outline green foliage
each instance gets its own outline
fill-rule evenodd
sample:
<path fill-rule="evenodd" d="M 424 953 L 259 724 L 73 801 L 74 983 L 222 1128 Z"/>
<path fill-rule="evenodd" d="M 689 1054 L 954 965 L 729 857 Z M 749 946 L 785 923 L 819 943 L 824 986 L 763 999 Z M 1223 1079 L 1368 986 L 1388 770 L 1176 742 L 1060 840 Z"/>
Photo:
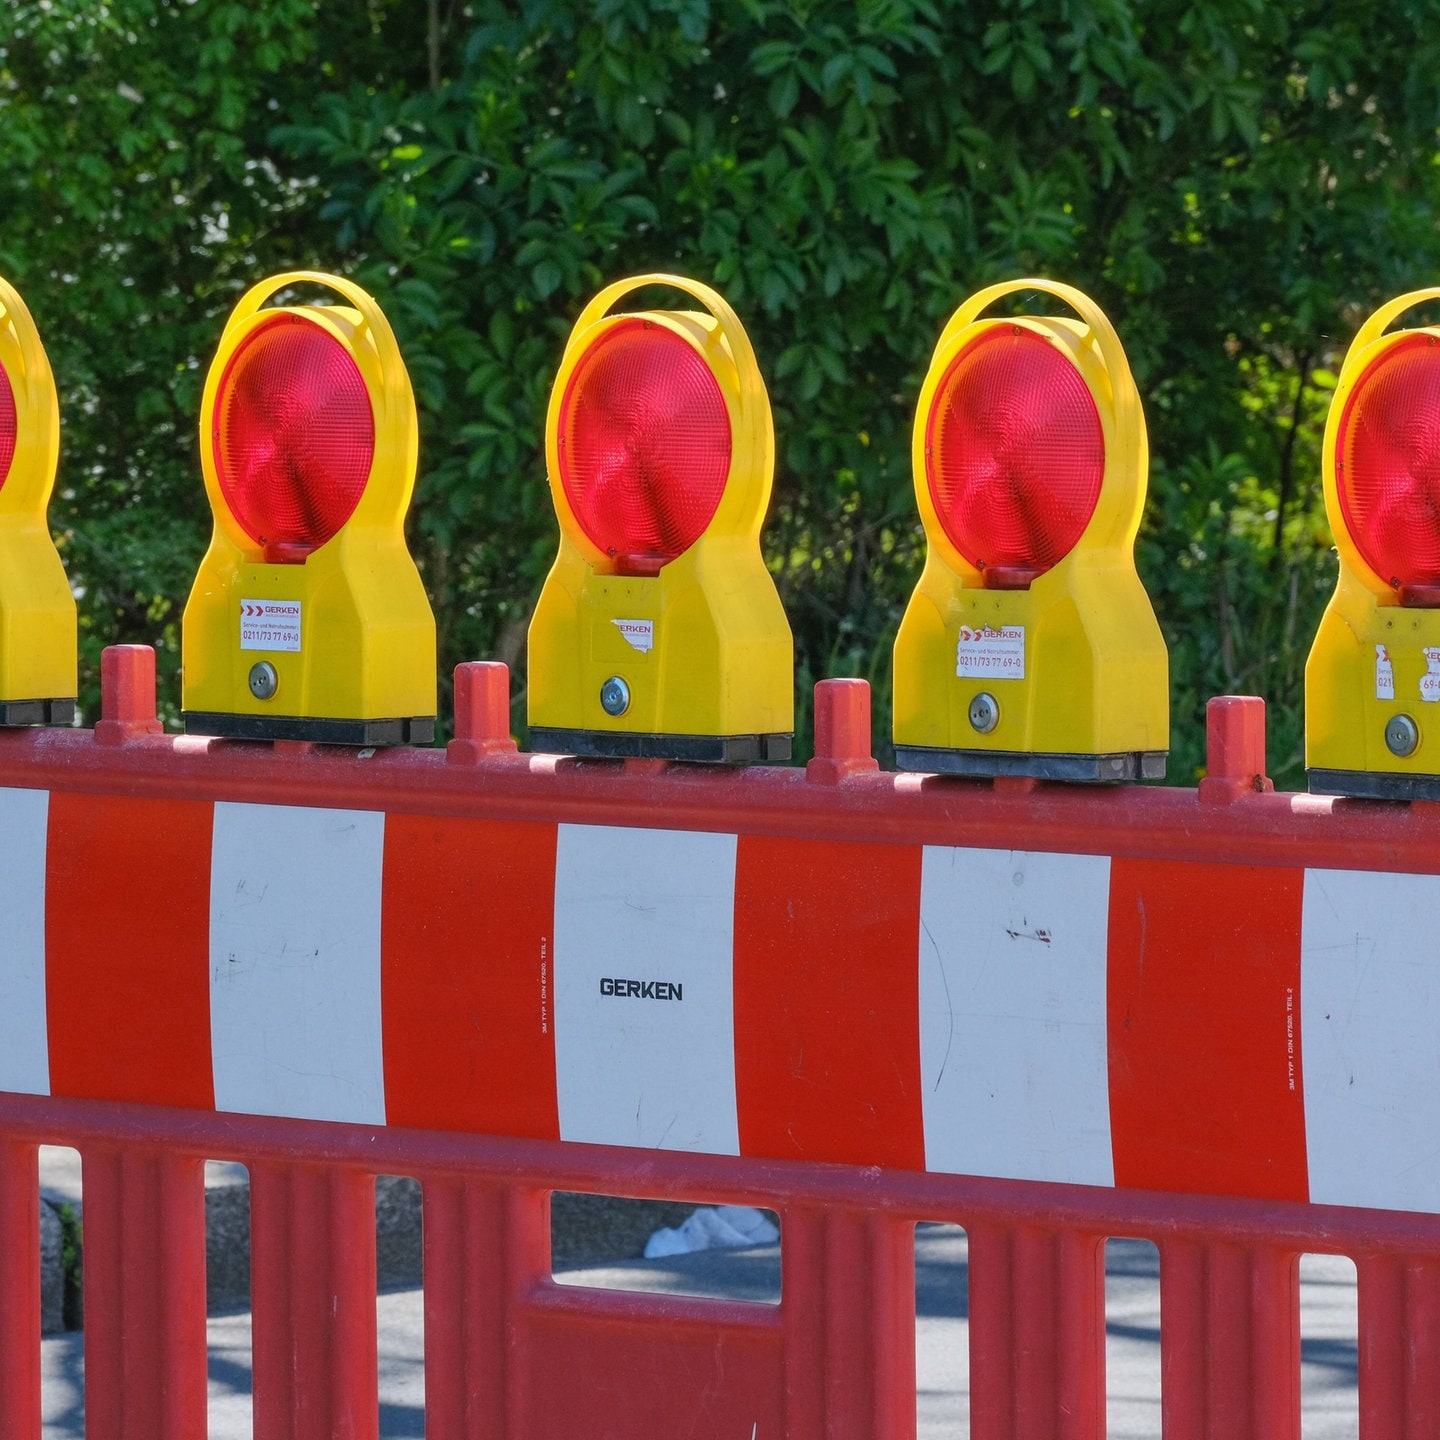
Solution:
<path fill-rule="evenodd" d="M 1220 691 L 1253 690 L 1272 701 L 1272 769 L 1284 783 L 1299 781 L 1301 668 L 1334 569 L 1319 495 L 1318 438 L 1339 353 L 1369 306 L 1435 275 L 1440 4 L 1418 0 L 1362 9 L 1257 0 L 848 0 L 619 0 L 355 6 L 55 0 L 15 6 L 0 66 L 0 264 L 33 300 L 66 391 L 68 460 L 58 517 L 96 639 L 172 630 L 205 517 L 190 431 L 217 318 L 245 282 L 283 262 L 345 269 L 378 295 L 398 330 L 422 408 L 422 473 L 411 533 L 440 621 L 442 669 L 478 655 L 521 660 L 525 625 L 555 543 L 540 440 L 548 389 L 569 323 L 603 282 L 647 269 L 680 271 L 722 288 L 749 326 L 774 402 L 780 462 L 765 544 L 795 629 L 801 698 L 816 677 L 861 673 L 878 687 L 877 737 L 888 731 L 889 644 L 922 557 L 908 462 L 915 397 L 943 318 L 980 284 L 1031 272 L 1090 291 L 1119 328 L 1147 404 L 1153 490 L 1138 555 L 1172 649 L 1176 780 L 1190 783 L 1203 761 L 1202 703 Z"/>
<path fill-rule="evenodd" d="M 81 601 L 82 711 L 93 718 L 97 706 L 99 651 L 117 640 L 157 644 L 166 709 L 175 712 L 180 611 L 205 542 L 209 519 L 194 443 L 201 390 L 224 316 L 247 285 L 281 265 L 334 261 L 333 243 L 315 214 L 322 201 L 267 139 L 276 122 L 310 100 L 318 84 L 407 83 L 413 79 L 391 63 L 380 6 L 317 6 L 313 0 L 267 0 L 263 5 L 213 0 L 21 0 L 7 5 L 0 40 L 0 269 L 20 288 L 40 327 L 61 391 L 63 459 L 50 519 Z"/>

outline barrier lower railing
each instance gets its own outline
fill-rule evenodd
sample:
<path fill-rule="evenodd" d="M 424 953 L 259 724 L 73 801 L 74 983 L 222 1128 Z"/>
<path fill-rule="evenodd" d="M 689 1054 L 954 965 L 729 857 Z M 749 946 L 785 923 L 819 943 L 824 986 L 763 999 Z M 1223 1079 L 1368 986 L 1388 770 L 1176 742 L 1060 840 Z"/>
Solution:
<path fill-rule="evenodd" d="M 882 774 L 869 754 L 868 693 L 855 681 L 819 687 L 816 758 L 803 770 L 742 770 L 520 755 L 508 740 L 504 667 L 462 667 L 455 738 L 446 752 L 346 750 L 167 737 L 153 718 L 153 655 L 107 651 L 104 713 L 95 730 L 0 734 L 0 808 L 10 841 L 0 953 L 0 1431 L 39 1434 L 37 1143 L 73 1144 L 85 1164 L 86 1433 L 100 1437 L 201 1436 L 205 1423 L 203 1160 L 236 1159 L 251 1167 L 256 1436 L 293 1439 L 376 1434 L 374 1175 L 413 1174 L 424 1191 L 427 1433 L 437 1436 L 902 1436 L 914 1432 L 915 1223 L 954 1220 L 969 1233 L 971 1434 L 981 1440 L 1104 1434 L 1104 1240 L 1120 1234 L 1159 1247 L 1164 1435 L 1254 1439 L 1298 1434 L 1298 1255 L 1348 1254 L 1358 1265 L 1360 1414 L 1363 1440 L 1420 1440 L 1440 1424 L 1440 1171 L 1432 920 L 1440 894 L 1440 810 L 1271 793 L 1259 701 L 1212 701 L 1209 773 L 1198 790 L 1100 789 Z M 551 1282 L 547 1196 L 558 1189 L 766 1205 L 782 1221 L 779 1306 L 584 1291 Z"/>
<path fill-rule="evenodd" d="M 1105 1434 L 1103 1245 L 1113 1235 L 1153 1240 L 1160 1252 L 1163 1434 L 1170 1440 L 1299 1435 L 1298 1258 L 1303 1252 L 1348 1254 L 1358 1265 L 1360 1433 L 1411 1440 L 1433 1435 L 1440 1412 L 1440 1223 L 1428 1216 L 838 1166 L 635 1151 L 7 1095 L 0 1108 L 5 1133 L 0 1328 L 6 1435 L 39 1434 L 35 1142 L 73 1143 L 84 1155 L 86 1195 L 86 1433 L 93 1437 L 198 1436 L 205 1434 L 203 1157 L 240 1158 L 252 1169 L 255 1435 L 266 1438 L 377 1434 L 373 1174 L 418 1176 L 425 1196 L 425 1433 L 442 1437 L 708 1435 L 897 1437 L 915 1433 L 915 1223 L 940 1220 L 964 1225 L 969 1238 L 970 1434 L 977 1440 Z M 781 1218 L 782 1291 L 778 1306 L 578 1289 L 550 1279 L 548 1204 L 553 1189 L 768 1206 Z"/>

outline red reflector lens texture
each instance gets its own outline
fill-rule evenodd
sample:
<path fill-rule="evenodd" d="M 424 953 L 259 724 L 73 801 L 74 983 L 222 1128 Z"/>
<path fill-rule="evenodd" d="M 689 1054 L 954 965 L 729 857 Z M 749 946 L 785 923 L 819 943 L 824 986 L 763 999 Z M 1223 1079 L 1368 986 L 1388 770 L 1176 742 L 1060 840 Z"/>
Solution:
<path fill-rule="evenodd" d="M 1345 405 L 1337 437 L 1336 474 L 1338 496 L 1345 525 L 1366 563 L 1384 580 L 1397 587 L 1440 584 L 1440 347 L 1428 336 L 1417 333 L 1387 348 L 1364 372 Z"/>
<path fill-rule="evenodd" d="M 321 327 L 302 317 L 279 315 L 253 331 L 232 357 L 218 389 L 214 415 L 214 454 L 221 492 L 235 519 L 252 539 L 267 547 L 267 558 L 298 559 L 327 542 L 350 518 L 363 493 L 375 455 L 374 419 L 367 388 L 355 361 L 343 345 Z"/>
<path fill-rule="evenodd" d="M 722 498 L 732 459 L 731 427 L 722 392 L 707 362 L 688 342 L 667 328 L 637 318 L 612 325 L 590 348 L 573 371 L 562 400 L 558 434 L 560 476 L 568 502 L 589 540 L 613 559 L 620 574 L 652 574 L 689 548 L 708 527 Z"/>
<path fill-rule="evenodd" d="M 0 487 L 4 484 L 11 467 L 16 446 L 18 425 L 16 408 L 12 386 L 4 366 L 0 363 Z"/>
<path fill-rule="evenodd" d="M 944 530 L 961 555 L 977 568 L 1038 574 L 1050 569 L 1075 546 L 1095 510 L 1103 477 L 1105 455 L 1102 427 L 1092 394 L 1076 367 L 1049 341 L 1027 329 L 994 326 L 957 354 L 938 386 L 926 426 L 926 471 L 931 497 Z"/>

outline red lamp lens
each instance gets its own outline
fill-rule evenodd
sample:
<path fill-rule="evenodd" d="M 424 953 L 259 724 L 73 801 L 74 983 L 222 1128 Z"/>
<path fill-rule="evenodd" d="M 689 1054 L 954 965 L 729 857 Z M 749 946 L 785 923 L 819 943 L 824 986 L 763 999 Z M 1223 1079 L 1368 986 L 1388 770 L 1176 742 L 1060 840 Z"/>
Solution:
<path fill-rule="evenodd" d="M 374 460 L 375 428 L 369 393 L 356 363 L 344 346 L 324 329 L 304 317 L 282 314 L 254 329 L 232 356 L 218 388 L 213 424 L 214 456 L 222 495 L 236 520 L 253 540 L 265 546 L 268 560 L 299 561 L 332 538 L 351 516 L 363 493 Z"/>
<path fill-rule="evenodd" d="M 691 546 L 709 525 L 721 500 L 730 469 L 732 445 L 730 420 L 719 384 L 704 358 L 677 333 L 636 317 L 611 325 L 584 355 L 570 377 L 561 404 L 558 435 L 560 476 L 569 504 L 589 540 L 613 559 L 618 574 L 653 574 Z"/>
<path fill-rule="evenodd" d="M 6 369 L 0 363 L 0 487 L 4 484 L 12 465 L 18 432 L 17 412 L 12 388 Z"/>
<path fill-rule="evenodd" d="M 1098 504 L 1105 459 L 1103 431 L 1095 402 L 1080 372 L 1053 344 L 1029 329 L 994 326 L 958 353 L 941 379 L 926 425 L 926 471 L 931 497 L 944 530 L 962 556 L 982 571 L 1007 574 L 1024 584 L 1057 564 L 1077 543 Z"/>
<path fill-rule="evenodd" d="M 1375 573 L 1397 589 L 1440 584 L 1440 348 L 1432 337 L 1415 333 L 1390 346 L 1370 364 L 1352 390 L 1342 413 L 1335 454 L 1337 491 L 1344 522 L 1362 557 Z"/>

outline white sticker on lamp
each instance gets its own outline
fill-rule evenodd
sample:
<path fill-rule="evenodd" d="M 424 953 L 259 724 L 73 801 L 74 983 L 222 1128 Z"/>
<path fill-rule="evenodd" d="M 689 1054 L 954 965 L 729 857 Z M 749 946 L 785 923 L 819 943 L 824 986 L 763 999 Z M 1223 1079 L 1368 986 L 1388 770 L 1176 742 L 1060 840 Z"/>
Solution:
<path fill-rule="evenodd" d="M 1394 700 L 1394 684 L 1393 665 L 1386 646 L 1377 643 L 1376 648 L 1375 675 L 1375 699 L 1380 700 Z"/>
<path fill-rule="evenodd" d="M 963 678 L 1025 679 L 1025 630 L 1023 626 L 1004 626 L 998 629 L 987 626 L 975 628 L 961 626 L 957 646 L 956 675 Z"/>
<path fill-rule="evenodd" d="M 1440 702 L 1440 647 L 1426 647 L 1423 652 L 1428 671 L 1420 678 L 1420 695 L 1423 702 L 1431 703 Z"/>
<path fill-rule="evenodd" d="M 242 599 L 240 619 L 240 649 L 298 653 L 301 649 L 301 601 L 289 601 Z"/>
<path fill-rule="evenodd" d="M 654 648 L 654 621 L 650 619 L 623 619 L 617 618 L 612 621 L 628 644 L 637 652 L 648 653 Z"/>

